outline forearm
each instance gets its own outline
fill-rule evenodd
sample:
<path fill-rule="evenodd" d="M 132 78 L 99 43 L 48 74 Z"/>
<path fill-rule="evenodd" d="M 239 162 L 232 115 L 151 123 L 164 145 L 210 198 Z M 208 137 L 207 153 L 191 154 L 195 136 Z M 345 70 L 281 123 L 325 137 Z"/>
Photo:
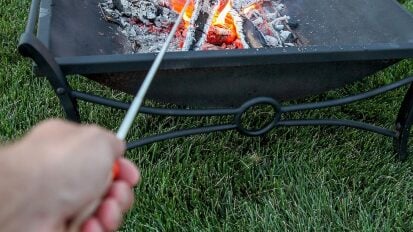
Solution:
<path fill-rule="evenodd" d="M 0 221 L 1 229 L 5 231 L 34 231 L 38 230 L 42 227 L 41 223 L 48 224 L 45 220 L 47 212 L 35 211 L 39 202 L 32 198 L 32 196 L 36 196 L 36 187 L 34 184 L 39 175 L 36 166 L 35 161 L 29 159 L 29 155 L 25 157 L 21 157 L 21 148 L 17 143 L 0 149 Z M 22 218 L 20 217 L 38 219 L 31 222 L 25 222 L 17 221 L 16 218 Z"/>
<path fill-rule="evenodd" d="M 17 143 L 0 148 L 0 231 L 66 231 L 71 221 L 79 215 L 90 202 L 101 201 L 98 210 L 84 223 L 86 228 L 99 229 L 106 231 L 115 230 L 120 224 L 122 213 L 131 206 L 133 199 L 132 187 L 138 182 L 139 176 L 138 170 L 134 164 L 121 157 L 125 150 L 125 144 L 117 139 L 115 135 L 101 128 L 94 126 L 83 126 L 58 120 L 51 120 L 39 124 Z M 120 173 L 117 179 L 108 186 L 107 178 L 116 159 L 120 161 Z"/>

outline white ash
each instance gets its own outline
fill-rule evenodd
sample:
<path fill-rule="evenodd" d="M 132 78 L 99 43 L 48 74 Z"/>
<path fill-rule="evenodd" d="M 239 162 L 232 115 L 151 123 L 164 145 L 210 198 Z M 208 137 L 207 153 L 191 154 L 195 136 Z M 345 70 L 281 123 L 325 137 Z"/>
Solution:
<path fill-rule="evenodd" d="M 201 4 L 200 6 L 202 11 L 207 12 L 213 12 L 214 9 L 218 1 L 219 0 L 203 0 L 202 2 L 201 0 Z"/>
<path fill-rule="evenodd" d="M 274 8 L 279 12 L 286 10 L 285 9 L 285 5 L 281 3 L 277 4 L 278 5 Z"/>
<path fill-rule="evenodd" d="M 284 30 L 281 30 L 280 33 L 280 37 L 284 42 L 289 40 L 291 37 L 292 36 L 292 32 Z"/>
<path fill-rule="evenodd" d="M 140 4 L 137 4 L 136 8 L 132 8 L 134 9 L 132 12 L 132 16 L 136 16 L 143 22 L 148 25 L 152 22 L 150 21 L 154 21 L 157 16 L 157 10 L 158 10 L 156 6 L 153 2 L 147 1 L 141 1 Z"/>
<path fill-rule="evenodd" d="M 278 1 L 265 1 L 265 7 L 256 7 L 246 12 L 244 11 L 244 16 L 252 22 L 255 26 L 263 35 L 268 46 L 273 47 L 278 47 L 291 46 L 291 44 L 294 44 L 295 36 L 289 29 L 288 25 L 290 17 L 284 14 L 286 9 L 285 5 Z M 243 0 L 248 2 L 253 0 Z M 288 45 L 285 44 L 288 43 Z"/>
<path fill-rule="evenodd" d="M 263 2 L 262 0 L 231 0 L 232 6 L 235 10 L 240 12 L 240 11 L 253 5 L 261 5 L 259 4 Z"/>
<path fill-rule="evenodd" d="M 284 29 L 286 27 L 284 25 L 280 24 L 275 24 L 277 25 L 273 25 L 273 28 L 278 31 L 280 31 Z"/>
<path fill-rule="evenodd" d="M 211 26 L 215 13 L 220 8 L 220 0 L 192 0 L 194 9 L 188 22 L 182 23 L 170 45 L 169 51 L 185 51 L 190 49 L 201 50 L 205 49 L 210 50 L 233 49 L 235 44 L 242 44 L 242 48 L 250 48 L 252 44 L 247 42 L 245 35 L 250 32 L 245 31 L 243 27 L 244 20 L 249 20 L 262 37 L 266 47 L 283 47 L 296 46 L 297 37 L 288 25 L 290 17 L 285 15 L 286 7 L 282 2 L 286 0 L 230 0 L 232 8 L 229 12 L 233 20 L 237 34 L 237 38 L 233 45 L 229 44 L 220 46 L 214 45 L 207 41 L 208 32 L 212 29 L 217 31 L 212 33 L 228 33 Z M 131 43 L 133 49 L 132 53 L 158 52 L 161 48 L 172 26 L 176 20 L 178 15 L 175 11 L 170 8 L 170 0 L 104 0 L 104 2 L 99 4 L 104 18 L 108 21 L 115 23 L 119 25 L 118 29 Z M 195 25 L 201 11 L 203 15 L 204 20 L 200 20 L 206 25 Z M 198 35 L 195 39 L 196 30 Z M 202 30 L 202 34 L 198 33 Z"/>
<path fill-rule="evenodd" d="M 106 19 L 110 18 L 114 22 L 120 25 L 119 30 L 122 34 L 128 38 L 134 49 L 135 50 L 130 52 L 156 52 L 160 50 L 170 30 L 170 28 L 177 18 L 177 14 L 166 6 L 164 6 L 165 3 L 161 1 L 137 0 L 107 0 L 99 5 L 100 6 Z M 171 45 L 169 49 L 171 51 L 179 50 L 179 45 L 175 40 Z"/>
<path fill-rule="evenodd" d="M 196 42 L 194 37 L 195 31 L 197 27 L 197 25 L 195 25 L 195 23 L 199 15 L 201 9 L 200 4 L 201 4 L 201 0 L 195 0 L 194 9 L 194 11 L 192 12 L 189 24 L 189 26 L 186 33 L 186 37 L 182 47 L 182 50 L 185 51 L 189 50 L 189 48 L 192 44 L 192 43 Z"/>
<path fill-rule="evenodd" d="M 272 36 L 267 35 L 265 36 L 264 36 L 266 41 L 268 45 L 274 47 L 278 47 L 281 41 L 277 38 Z"/>
<path fill-rule="evenodd" d="M 236 31 L 242 44 L 244 49 L 246 49 L 250 48 L 250 47 L 247 42 L 246 42 L 242 24 L 243 24 L 243 20 L 242 19 L 238 13 L 235 9 L 231 9 L 229 12 L 230 15 L 232 16 L 236 30 Z"/>

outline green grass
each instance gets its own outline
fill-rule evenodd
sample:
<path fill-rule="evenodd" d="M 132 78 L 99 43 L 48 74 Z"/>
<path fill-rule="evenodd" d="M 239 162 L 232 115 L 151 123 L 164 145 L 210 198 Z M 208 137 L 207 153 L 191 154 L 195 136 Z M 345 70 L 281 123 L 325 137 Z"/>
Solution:
<path fill-rule="evenodd" d="M 394 159 L 391 140 L 382 136 L 350 129 L 325 127 L 307 127 L 302 128 L 280 128 L 261 138 L 247 138 L 235 132 L 209 134 L 157 143 L 128 152 L 128 156 L 141 167 L 143 178 L 142 183 L 136 189 L 136 204 L 126 217 L 122 231 L 223 230 L 259 231 L 292 230 L 384 230 L 413 231 L 413 157 L 404 162 L 399 162 Z M 18 38 L 23 29 L 30 1 L 2 0 L 0 10 L 0 137 L 0 141 L 9 141 L 20 137 L 31 127 L 42 120 L 51 117 L 63 117 L 58 101 L 46 80 L 32 76 L 30 61 L 21 57 L 16 50 Z M 293 117 L 322 117 L 353 118 L 393 128 L 396 114 L 406 88 L 398 90 L 362 103 L 293 115 Z M 413 60 L 403 62 L 364 80 L 336 91 L 332 91 L 304 100 L 309 101 L 334 98 L 380 86 L 413 74 Z M 139 116 L 130 137 L 134 138 L 171 128 L 186 127 L 215 122 L 219 119 L 180 119 Z M 125 113 L 81 102 L 81 114 L 84 121 L 98 124 L 110 129 L 116 129 Z M 120 99 L 131 98 L 75 76 L 71 78 L 71 83 L 77 88 Z M 413 12 L 413 0 L 404 0 L 404 5 Z"/>

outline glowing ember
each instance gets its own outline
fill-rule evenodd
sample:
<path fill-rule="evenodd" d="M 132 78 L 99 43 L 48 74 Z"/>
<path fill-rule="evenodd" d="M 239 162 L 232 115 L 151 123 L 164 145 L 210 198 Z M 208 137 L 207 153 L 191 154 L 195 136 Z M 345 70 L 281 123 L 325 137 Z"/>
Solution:
<path fill-rule="evenodd" d="M 290 27 L 290 17 L 286 15 L 285 5 L 281 3 L 288 0 L 190 0 L 189 6 L 183 16 L 183 21 L 170 46 L 170 51 L 210 50 L 285 47 L 294 46 L 300 42 L 297 36 Z M 158 52 L 178 15 L 183 9 L 186 0 L 104 0 L 99 5 L 106 20 L 118 24 L 120 32 L 131 41 L 131 47 L 134 52 Z"/>
<path fill-rule="evenodd" d="M 232 8 L 231 1 L 228 1 L 222 9 L 217 11 L 213 19 L 212 24 L 208 32 L 207 38 L 207 42 L 215 45 L 230 44 L 234 42 L 238 37 L 232 16 L 229 13 Z"/>

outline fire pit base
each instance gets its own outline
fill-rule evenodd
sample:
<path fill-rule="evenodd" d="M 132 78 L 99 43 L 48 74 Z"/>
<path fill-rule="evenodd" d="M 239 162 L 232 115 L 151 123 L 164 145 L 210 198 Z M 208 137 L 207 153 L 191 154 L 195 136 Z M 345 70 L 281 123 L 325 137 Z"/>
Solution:
<path fill-rule="evenodd" d="M 180 117 L 218 116 L 232 116 L 232 121 L 228 123 L 196 128 L 192 128 L 160 134 L 134 141 L 128 144 L 129 149 L 164 140 L 197 134 L 231 130 L 236 130 L 247 136 L 261 136 L 278 127 L 295 126 L 314 126 L 318 125 L 329 126 L 344 126 L 368 131 L 383 135 L 394 139 L 394 150 L 400 160 L 404 160 L 408 154 L 407 146 L 413 121 L 413 85 L 411 85 L 405 96 L 396 121 L 395 129 L 384 128 L 358 121 L 334 119 L 308 119 L 290 120 L 284 119 L 283 115 L 295 112 L 326 108 L 344 105 L 370 98 L 412 83 L 413 77 L 409 77 L 388 85 L 363 93 L 339 99 L 319 102 L 289 105 L 285 105 L 280 101 L 271 96 L 258 97 L 252 96 L 237 107 L 220 108 L 184 109 L 176 109 L 143 107 L 141 113 L 156 115 L 162 115 Z M 73 64 L 64 63 L 80 59 L 78 70 L 84 70 L 79 74 L 92 73 L 108 62 L 106 57 L 96 57 L 91 60 L 84 57 L 78 57 L 63 59 L 55 56 L 42 42 L 39 38 L 34 35 L 39 11 L 39 0 L 33 0 L 29 18 L 29 22 L 25 32 L 21 37 L 18 49 L 23 56 L 31 57 L 35 62 L 40 72 L 47 77 L 60 101 L 68 119 L 73 121 L 80 122 L 77 101 L 81 100 L 119 109 L 127 110 L 130 104 L 74 90 L 69 85 L 66 78 L 70 68 L 74 68 Z M 363 52 L 359 50 L 355 53 L 348 51 L 336 54 L 342 57 L 346 57 L 351 53 L 351 58 L 359 61 L 368 57 L 371 63 L 374 54 L 379 62 L 384 57 L 390 62 L 403 58 L 412 57 L 412 44 L 408 44 L 404 49 L 390 46 L 383 50 L 372 50 Z M 275 113 L 272 119 L 262 127 L 255 129 L 249 129 L 242 123 L 242 119 L 251 109 L 259 105 L 263 105 L 271 107 Z M 114 69 L 123 69 L 126 73 L 132 66 L 137 64 L 136 60 L 121 57 L 118 61 L 109 60 L 114 65 L 119 64 Z M 308 53 L 303 57 L 297 57 L 303 60 L 311 58 L 323 62 L 323 55 Z M 283 56 L 288 60 L 296 57 Z M 345 77 L 346 80 L 353 80 L 353 77 Z M 353 57 L 357 53 L 362 57 Z M 149 56 L 145 62 L 150 61 Z M 235 62 L 240 61 L 235 58 Z"/>
<path fill-rule="evenodd" d="M 408 152 L 407 146 L 413 121 L 413 85 L 411 85 L 404 99 L 397 118 L 395 130 L 384 128 L 358 121 L 334 119 L 315 119 L 283 120 L 281 116 L 288 113 L 326 108 L 344 105 L 363 100 L 382 94 L 413 82 L 413 77 L 409 77 L 388 85 L 363 93 L 339 99 L 320 102 L 299 104 L 295 105 L 283 105 L 275 99 L 268 97 L 257 97 L 247 101 L 239 107 L 235 108 L 211 109 L 176 109 L 145 107 L 141 108 L 141 113 L 147 114 L 180 117 L 221 116 L 233 116 L 233 123 L 213 125 L 207 127 L 193 128 L 169 132 L 144 138 L 128 143 L 128 149 L 134 148 L 152 143 L 170 139 L 198 134 L 232 130 L 236 130 L 245 135 L 250 136 L 261 136 L 278 127 L 297 126 L 341 126 L 354 128 L 372 132 L 393 138 L 394 142 L 394 150 L 398 159 L 403 160 L 407 158 Z M 80 122 L 80 119 L 78 111 L 77 100 L 81 100 L 98 104 L 119 109 L 127 110 L 130 107 L 128 103 L 93 95 L 88 93 L 72 90 L 68 83 L 59 66 L 48 51 L 36 37 L 30 33 L 25 33 L 22 37 L 19 46 L 19 51 L 22 55 L 31 57 L 36 62 L 43 73 L 45 73 L 61 102 L 63 108 L 68 119 L 73 121 Z M 276 113 L 273 119 L 261 128 L 250 130 L 243 125 L 241 120 L 242 116 L 246 114 L 249 109 L 260 105 L 267 105 L 272 107 Z"/>
<path fill-rule="evenodd" d="M 411 85 L 405 96 L 396 121 L 396 129 L 394 130 L 377 126 L 359 121 L 335 119 L 311 119 L 289 120 L 283 120 L 281 115 L 302 111 L 306 111 L 327 108 L 345 105 L 373 97 L 412 83 L 413 81 L 413 76 L 412 76 L 382 87 L 363 93 L 343 98 L 319 102 L 299 104 L 295 105 L 283 105 L 275 99 L 267 97 L 257 97 L 247 101 L 237 108 L 212 109 L 181 109 L 163 108 L 143 107 L 140 113 L 163 116 L 186 117 L 217 116 L 232 116 L 233 120 L 232 123 L 213 125 L 206 127 L 192 128 L 155 135 L 128 143 L 128 149 L 130 149 L 160 141 L 192 135 L 222 131 L 232 130 L 236 130 L 247 136 L 261 136 L 278 127 L 303 126 L 333 126 L 348 127 L 367 131 L 393 138 L 394 142 L 394 150 L 399 160 L 405 160 L 408 155 L 408 148 L 407 144 L 410 137 L 410 131 L 413 121 L 413 85 Z M 248 110 L 258 106 L 271 106 L 275 113 L 273 119 L 261 128 L 252 130 L 245 127 L 242 122 L 241 118 L 246 114 Z M 119 109 L 127 110 L 129 107 L 129 103 L 108 99 L 77 91 L 72 91 L 72 96 L 77 99 Z"/>

